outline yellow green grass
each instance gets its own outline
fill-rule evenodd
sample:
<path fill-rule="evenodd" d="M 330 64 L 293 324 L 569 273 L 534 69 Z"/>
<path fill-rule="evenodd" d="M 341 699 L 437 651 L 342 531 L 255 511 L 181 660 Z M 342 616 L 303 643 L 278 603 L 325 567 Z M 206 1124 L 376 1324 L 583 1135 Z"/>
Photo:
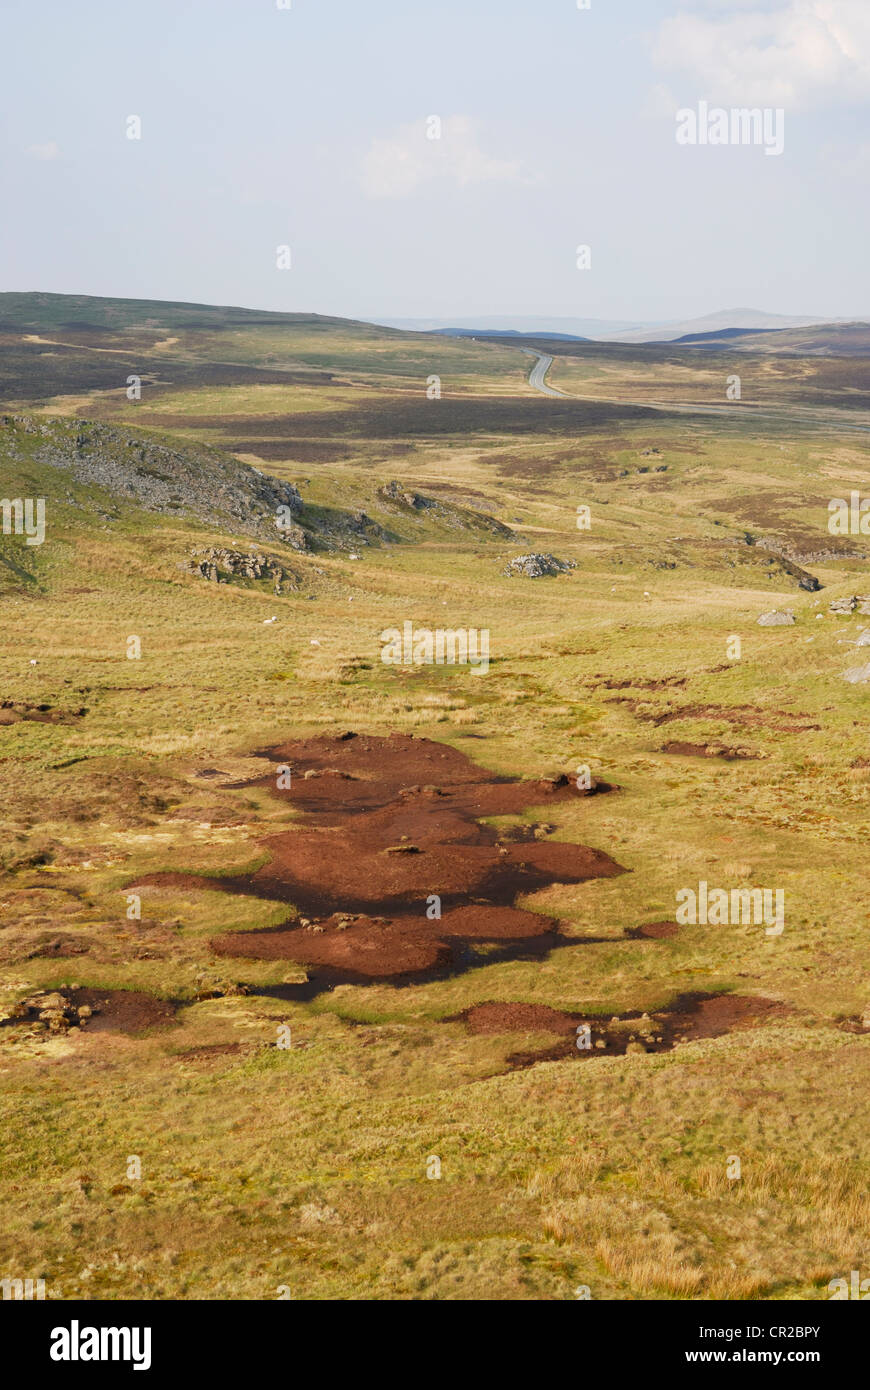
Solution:
<path fill-rule="evenodd" d="M 870 793 L 864 688 L 843 682 L 861 619 L 829 616 L 830 598 L 870 589 L 862 559 L 808 565 L 827 587 L 807 594 L 741 540 L 743 530 L 825 535 L 827 497 L 868 481 L 867 451 L 854 439 L 719 429 L 713 422 L 662 420 L 569 437 L 436 438 L 382 466 L 377 442 L 361 444 L 372 460 L 273 470 L 303 486 L 308 504 L 359 507 L 388 525 L 376 489 L 392 475 L 423 491 L 433 484 L 517 527 L 517 541 L 490 541 L 425 525 L 391 548 L 287 557 L 301 588 L 279 597 L 254 587 L 208 585 L 177 567 L 205 532 L 187 522 L 127 512 L 105 529 L 86 512 L 56 509 L 61 535 L 36 554 L 7 539 L 2 553 L 34 571 L 28 585 L 3 568 L 3 698 L 89 712 L 64 724 L 16 723 L 0 730 L 3 851 L 0 1006 L 63 984 L 147 990 L 178 1002 L 177 1026 L 140 1037 L 79 1033 L 38 1041 L 21 1028 L 0 1029 L 2 1273 L 46 1279 L 51 1297 L 272 1298 L 287 1285 L 295 1298 L 573 1299 L 582 1285 L 597 1299 L 828 1298 L 827 1281 L 867 1264 L 863 1112 L 868 1038 L 838 1026 L 867 1008 L 865 858 Z M 274 925 L 288 914 L 274 904 L 203 889 L 141 888 L 142 921 L 125 918 L 128 885 L 155 869 L 224 873 L 252 866 L 288 810 L 258 791 L 208 783 L 200 769 L 250 774 L 252 752 L 289 737 L 348 729 L 439 738 L 500 773 L 529 776 L 586 765 L 618 790 L 521 817 L 614 855 L 625 876 L 540 892 L 523 904 L 560 917 L 572 942 L 544 959 L 485 964 L 453 978 L 405 987 L 344 985 L 306 1005 L 240 991 L 304 979 L 293 963 L 217 959 L 208 944 L 218 932 Z M 772 996 L 792 1011 L 775 1023 L 653 1055 L 552 1061 L 512 1072 L 508 1055 L 552 1044 L 548 1034 L 471 1036 L 452 1016 L 482 1000 L 532 1001 L 595 1017 L 664 1007 L 691 990 Z M 695 926 L 665 941 L 629 940 L 625 929 L 673 915 L 677 888 L 709 883 L 784 888 L 787 930 L 775 939 L 756 926 Z M 402 670 L 380 662 L 380 631 L 409 620 L 418 626 L 488 627 L 494 660 L 485 675 L 457 668 Z M 571 576 L 533 581 L 503 577 L 506 559 L 533 548 L 578 562 Z M 663 754 L 666 740 L 747 745 L 759 758 L 738 763 Z M 32 954 L 59 933 L 89 944 L 86 955 Z M 795 627 L 763 630 L 756 617 L 770 607 L 794 609 Z M 209 391 L 176 396 L 171 410 L 210 414 Z M 806 733 L 781 729 L 782 711 L 805 715 Z M 9 483 L 52 482 L 6 465 Z M 577 505 L 592 507 L 592 530 L 577 530 Z M 293 1047 L 276 1048 L 278 1025 L 290 1025 Z M 126 658 L 128 635 L 141 637 L 141 659 Z M 129 1156 L 141 1158 L 142 1180 L 127 1179 Z M 264 410 L 243 390 L 232 408 Z M 733 634 L 743 639 L 740 660 L 726 656 Z M 192 1053 L 234 1042 L 241 1052 Z"/>

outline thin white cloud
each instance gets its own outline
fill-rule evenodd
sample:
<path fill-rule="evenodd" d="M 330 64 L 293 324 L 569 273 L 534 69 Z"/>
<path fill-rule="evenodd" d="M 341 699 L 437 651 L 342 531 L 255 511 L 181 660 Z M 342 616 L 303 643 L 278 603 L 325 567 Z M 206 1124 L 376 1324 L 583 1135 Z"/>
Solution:
<path fill-rule="evenodd" d="M 363 189 L 371 198 L 402 198 L 410 196 L 422 186 L 437 180 L 446 180 L 461 188 L 488 182 L 517 183 L 531 182 L 519 161 L 500 159 L 486 153 L 478 142 L 473 122 L 468 117 L 455 115 L 441 119 L 439 138 L 431 138 L 429 133 L 434 129 L 432 117 L 404 125 L 387 137 L 373 140 L 362 161 L 361 178 Z"/>
<path fill-rule="evenodd" d="M 717 15 L 682 12 L 664 21 L 658 30 L 653 55 L 658 66 L 691 78 L 700 94 L 715 100 L 797 108 L 847 102 L 866 102 L 870 97 L 870 0 L 781 0 L 772 8 L 756 3 Z"/>
<path fill-rule="evenodd" d="M 49 161 L 57 159 L 61 153 L 58 145 L 54 140 L 46 143 L 29 146 L 26 152 L 29 156 L 41 161 Z"/>

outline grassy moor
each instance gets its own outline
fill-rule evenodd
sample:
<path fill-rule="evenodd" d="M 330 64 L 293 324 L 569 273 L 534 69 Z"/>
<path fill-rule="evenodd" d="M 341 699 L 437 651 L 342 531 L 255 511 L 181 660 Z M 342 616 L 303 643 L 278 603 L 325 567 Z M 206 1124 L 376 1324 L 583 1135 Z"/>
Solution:
<path fill-rule="evenodd" d="M 870 754 L 866 740 L 870 586 L 867 531 L 848 526 L 850 497 L 870 495 L 870 355 L 835 338 L 821 355 L 793 329 L 782 353 L 765 341 L 648 345 L 447 337 L 309 315 L 50 294 L 0 294 L 0 476 L 9 519 L 0 541 L 2 611 L 0 1069 L 3 1111 L 1 1264 L 45 1279 L 53 1298 L 266 1299 L 282 1286 L 307 1299 L 540 1299 L 689 1300 L 829 1299 L 829 1281 L 868 1262 L 861 1171 L 868 1041 L 866 847 L 870 818 Z M 530 380 L 540 356 L 553 356 L 549 398 Z M 843 499 L 845 522 L 832 528 L 831 499 Z"/>

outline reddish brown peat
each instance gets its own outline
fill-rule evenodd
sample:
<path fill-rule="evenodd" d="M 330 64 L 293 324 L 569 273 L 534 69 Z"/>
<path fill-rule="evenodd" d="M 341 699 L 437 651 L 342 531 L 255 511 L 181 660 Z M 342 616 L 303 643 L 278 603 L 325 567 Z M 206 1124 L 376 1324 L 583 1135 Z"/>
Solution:
<path fill-rule="evenodd" d="M 545 952 L 563 941 L 554 920 L 514 907 L 515 897 L 558 883 L 573 884 L 626 872 L 608 854 L 582 845 L 537 839 L 529 826 L 526 838 L 505 838 L 479 818 L 515 814 L 531 806 L 546 806 L 585 795 L 567 776 L 530 781 L 495 776 L 474 764 L 464 753 L 433 741 L 399 734 L 382 737 L 350 734 L 293 741 L 268 750 L 270 770 L 255 782 L 301 814 L 290 826 L 263 840 L 270 862 L 250 874 L 230 879 L 178 874 L 153 875 L 139 882 L 181 887 L 206 887 L 293 903 L 301 917 L 274 930 L 221 934 L 211 944 L 218 955 L 262 959 L 289 959 L 329 973 L 332 980 L 406 980 L 471 965 L 472 943 L 494 943 L 504 958 Z M 277 786 L 277 768 L 291 768 L 291 787 L 285 790 Z M 429 917 L 433 895 L 439 898 L 441 917 Z M 610 790 L 600 783 L 591 792 Z"/>
<path fill-rule="evenodd" d="M 792 1010 L 778 1001 L 759 996 L 696 994 L 680 995 L 669 1008 L 646 1015 L 634 1010 L 611 1018 L 608 1022 L 585 1015 L 565 1012 L 542 1005 L 513 1002 L 487 1002 L 476 1005 L 445 1021 L 462 1021 L 471 1034 L 491 1034 L 531 1032 L 561 1034 L 564 1040 L 552 1047 L 511 1053 L 506 1060 L 510 1068 L 522 1068 L 541 1061 L 621 1055 L 629 1051 L 648 1053 L 670 1051 L 675 1045 L 705 1038 L 714 1038 L 760 1025 L 787 1016 Z M 577 1047 L 578 1029 L 589 1028 L 588 1046 Z"/>

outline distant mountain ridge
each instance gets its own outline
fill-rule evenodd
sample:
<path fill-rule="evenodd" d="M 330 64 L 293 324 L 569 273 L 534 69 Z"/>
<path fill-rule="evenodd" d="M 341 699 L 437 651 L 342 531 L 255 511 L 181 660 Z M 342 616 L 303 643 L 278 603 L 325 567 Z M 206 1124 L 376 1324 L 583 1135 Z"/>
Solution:
<path fill-rule="evenodd" d="M 743 307 L 719 311 L 693 319 L 678 321 L 633 322 L 551 316 L 481 316 L 476 318 L 456 317 L 452 319 L 412 319 L 386 318 L 372 321 L 384 326 L 410 331 L 451 333 L 458 336 L 502 336 L 545 337 L 620 343 L 661 343 L 696 337 L 703 334 L 721 335 L 725 332 L 771 332 L 862 321 L 856 314 L 847 318 L 780 315 Z"/>
<path fill-rule="evenodd" d="M 454 328 L 439 328 L 432 331 L 433 335 L 438 336 L 467 337 L 484 336 L 488 339 L 497 338 L 524 338 L 530 335 L 525 335 L 514 329 L 496 330 L 489 330 L 484 333 L 478 329 Z M 533 335 L 536 340 L 546 340 L 568 342 L 589 342 L 593 339 L 572 334 L 543 331 L 539 331 Z"/>
<path fill-rule="evenodd" d="M 731 349 L 808 356 L 870 356 L 870 321 L 841 321 L 778 330 L 750 329 L 727 329 L 714 332 L 691 334 L 672 341 L 669 346 L 702 349 Z"/>
<path fill-rule="evenodd" d="M 194 329 L 213 330 L 272 326 L 299 327 L 306 325 L 318 331 L 349 329 L 363 335 L 436 334 L 447 337 L 472 337 L 635 345 L 669 344 L 699 348 L 756 346 L 759 350 L 856 355 L 866 355 L 870 341 L 870 315 L 841 318 L 778 315 L 745 307 L 719 311 L 692 320 L 649 323 L 553 316 L 482 316 L 478 318 L 428 319 L 357 319 L 306 312 L 289 312 L 177 301 L 34 292 L 0 292 L 0 333 L 21 335 L 51 330 L 95 334 L 147 329 L 170 332 Z"/>

